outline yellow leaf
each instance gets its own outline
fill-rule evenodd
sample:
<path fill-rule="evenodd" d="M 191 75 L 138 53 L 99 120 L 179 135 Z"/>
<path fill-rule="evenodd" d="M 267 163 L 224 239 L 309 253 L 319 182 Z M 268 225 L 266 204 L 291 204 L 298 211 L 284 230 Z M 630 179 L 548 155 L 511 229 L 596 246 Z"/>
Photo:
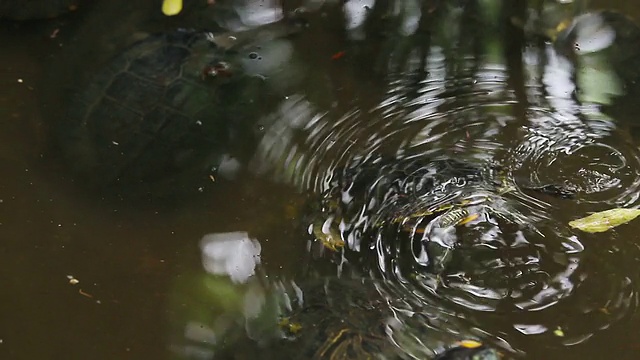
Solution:
<path fill-rule="evenodd" d="M 616 208 L 592 214 L 586 217 L 569 222 L 569 226 L 590 233 L 603 232 L 615 227 L 626 223 L 634 219 L 640 215 L 640 209 L 634 209 Z"/>
<path fill-rule="evenodd" d="M 182 0 L 163 0 L 162 9 L 163 14 L 167 16 L 171 16 L 179 14 L 182 9 Z"/>
<path fill-rule="evenodd" d="M 282 318 L 278 323 L 278 324 L 282 329 L 287 330 L 293 334 L 295 335 L 295 334 L 299 333 L 302 329 L 303 328 L 301 324 L 293 322 L 291 322 L 289 318 Z"/>
<path fill-rule="evenodd" d="M 469 349 L 471 349 L 478 348 L 482 346 L 482 343 L 479 342 L 474 340 L 463 340 L 458 343 L 461 347 L 463 347 Z"/>
<path fill-rule="evenodd" d="M 565 335 L 562 329 L 560 328 L 562 327 L 557 327 L 557 329 L 553 332 L 555 336 L 562 337 L 566 336 Z"/>

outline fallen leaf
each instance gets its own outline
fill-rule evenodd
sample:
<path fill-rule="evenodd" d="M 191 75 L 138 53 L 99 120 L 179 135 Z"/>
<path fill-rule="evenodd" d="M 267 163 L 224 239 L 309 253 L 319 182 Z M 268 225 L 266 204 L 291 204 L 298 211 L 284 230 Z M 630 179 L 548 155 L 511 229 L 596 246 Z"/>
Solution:
<path fill-rule="evenodd" d="M 640 216 L 640 209 L 615 208 L 613 209 L 595 213 L 583 218 L 575 220 L 569 222 L 569 226 L 589 233 L 603 232 L 615 227 L 626 223 L 634 219 L 638 216 Z"/>
<path fill-rule="evenodd" d="M 458 345 L 468 349 L 472 349 L 481 347 L 482 345 L 483 344 L 475 340 L 463 340 L 459 342 Z"/>
<path fill-rule="evenodd" d="M 557 329 L 553 332 L 555 336 L 562 337 L 566 336 L 565 335 L 564 332 L 561 327 L 557 327 Z"/>
<path fill-rule="evenodd" d="M 182 0 L 163 0 L 162 7 L 162 11 L 164 15 L 168 16 L 172 16 L 176 15 L 180 13 L 182 9 Z"/>

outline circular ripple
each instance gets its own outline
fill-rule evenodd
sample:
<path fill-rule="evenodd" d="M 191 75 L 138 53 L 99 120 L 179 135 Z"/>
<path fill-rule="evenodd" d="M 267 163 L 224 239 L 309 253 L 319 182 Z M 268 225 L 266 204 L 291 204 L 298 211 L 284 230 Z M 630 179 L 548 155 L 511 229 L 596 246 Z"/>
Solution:
<path fill-rule="evenodd" d="M 378 277 L 395 284 L 394 293 L 399 299 L 409 294 L 458 309 L 488 332 L 502 335 L 515 348 L 526 347 L 528 337 L 546 336 L 545 345 L 576 345 L 635 311 L 638 249 L 631 241 L 610 242 L 617 232 L 604 239 L 570 230 L 566 224 L 598 204 L 622 206 L 637 203 L 639 158 L 637 149 L 623 141 L 617 125 L 593 106 L 582 105 L 574 99 L 570 63 L 548 50 L 545 60 L 523 53 L 525 75 L 523 95 L 514 95 L 504 61 L 485 52 L 473 53 L 463 41 L 456 50 L 435 36 L 428 48 L 413 44 L 416 51 L 406 51 L 405 64 L 391 64 L 398 57 L 388 56 L 380 61 L 390 69 L 382 75 L 375 91 L 361 93 L 351 88 L 349 94 L 375 96 L 340 101 L 331 109 L 320 109 L 313 98 L 302 93 L 286 100 L 278 113 L 265 118 L 260 127 L 266 133 L 252 167 L 259 172 L 317 194 L 320 199 L 307 220 L 311 251 L 316 257 L 312 271 L 347 278 Z M 556 198 L 542 192 L 548 185 L 567 190 L 574 199 Z"/>
<path fill-rule="evenodd" d="M 566 118 L 558 114 L 551 114 L 543 112 L 532 112 L 530 127 L 526 128 L 522 140 L 515 148 L 511 157 L 513 162 L 510 166 L 519 185 L 540 187 L 550 185 L 563 187 L 572 192 L 579 203 L 604 203 L 622 205 L 629 205 L 637 202 L 640 183 L 640 153 L 630 142 L 624 142 L 625 137 L 616 130 L 614 122 L 603 115 L 586 120 Z"/>
<path fill-rule="evenodd" d="M 468 72 L 448 74 L 445 70 L 443 50 L 436 47 L 430 55 L 430 63 L 426 64 L 428 72 L 423 79 L 416 81 L 416 73 L 395 74 L 387 85 L 387 90 L 373 107 L 366 107 L 371 100 L 358 102 L 346 110 L 339 107 L 323 110 L 319 109 L 309 97 L 302 94 L 290 96 L 282 102 L 278 111 L 263 118 L 256 127 L 262 139 L 250 166 L 254 173 L 270 176 L 276 180 L 296 185 L 300 189 L 322 193 L 326 191 L 337 169 L 377 156 L 404 158 L 427 155 L 437 157 L 444 153 L 475 161 L 489 161 L 501 147 L 498 137 L 504 125 L 516 121 L 514 96 L 506 86 L 506 70 L 503 65 L 490 63 Z"/>
<path fill-rule="evenodd" d="M 335 266 L 330 272 L 343 277 L 368 276 L 402 284 L 402 293 L 419 293 L 426 298 L 436 298 L 475 318 L 479 325 L 495 334 L 508 333 L 510 344 L 515 347 L 522 335 L 549 336 L 548 344 L 573 344 L 581 342 L 635 310 L 636 293 L 632 254 L 638 254 L 637 248 L 624 244 L 627 254 L 621 256 L 621 249 L 607 245 L 587 248 L 585 244 L 600 240 L 571 231 L 556 209 L 505 184 L 499 183 L 500 174 L 489 166 L 481 168 L 450 160 L 431 160 L 414 158 L 397 160 L 387 163 L 382 160 L 360 163 L 341 172 L 325 195 L 320 220 L 313 220 L 308 231 L 316 238 L 312 246 Z M 561 337 L 554 334 L 559 328 L 566 334 Z"/>

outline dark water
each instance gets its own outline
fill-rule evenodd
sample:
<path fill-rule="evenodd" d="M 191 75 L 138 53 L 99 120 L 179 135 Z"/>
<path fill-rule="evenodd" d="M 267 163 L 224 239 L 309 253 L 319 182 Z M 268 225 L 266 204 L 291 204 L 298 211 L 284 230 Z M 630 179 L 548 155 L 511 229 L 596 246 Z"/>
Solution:
<path fill-rule="evenodd" d="M 388 320 L 389 309 L 404 327 L 388 336 L 416 358 L 428 358 L 459 339 L 476 338 L 497 347 L 508 356 L 538 359 L 637 358 L 638 223 L 634 222 L 600 234 L 585 234 L 566 226 L 570 220 L 613 207 L 637 207 L 640 179 L 635 82 L 640 63 L 631 20 L 604 18 L 618 33 L 611 51 L 589 53 L 609 31 L 596 19 L 586 20 L 599 36 L 558 40 L 553 44 L 541 34 L 578 10 L 571 7 L 549 7 L 542 22 L 523 33 L 511 20 L 525 17 L 537 5 L 508 1 L 356 2 L 346 8 L 314 1 L 305 2 L 308 26 L 291 38 L 281 29 L 235 35 L 247 44 L 225 60 L 249 73 L 249 84 L 229 91 L 226 98 L 265 99 L 251 90 L 269 93 L 267 101 L 233 104 L 226 111 L 251 109 L 248 123 L 239 128 L 223 165 L 191 182 L 163 183 L 148 194 L 136 184 L 119 183 L 110 188 L 96 188 L 94 178 L 104 176 L 101 169 L 80 176 L 74 171 L 77 161 L 55 134 L 65 133 L 71 100 L 120 52 L 149 33 L 186 27 L 217 31 L 259 28 L 280 18 L 281 6 L 275 2 L 221 2 L 215 6 L 195 5 L 177 18 L 163 18 L 154 2 L 99 1 L 52 20 L 0 23 L 0 150 L 0 237 L 2 292 L 0 296 L 0 357 L 10 359 L 171 359 L 177 354 L 210 357 L 211 334 L 241 341 L 225 343 L 223 353 L 247 357 L 309 358 L 327 334 L 320 329 L 304 338 L 311 322 L 335 332 L 333 318 L 363 329 Z M 256 340 L 267 341 L 274 331 L 268 326 L 286 293 L 294 299 L 298 282 L 314 302 L 326 295 L 331 315 L 301 313 L 302 340 L 252 354 Z M 433 165 L 428 159 L 454 159 L 474 166 L 497 169 L 494 179 L 506 187 L 457 183 L 441 192 L 419 192 L 408 179 Z M 477 218 L 454 230 L 419 212 L 428 206 L 463 201 Z M 432 248 L 422 249 L 424 235 L 460 243 L 442 269 L 434 270 Z M 640 2 L 592 2 L 588 7 L 617 10 L 629 16 L 640 16 Z M 312 291 L 315 278 L 342 278 L 325 293 Z M 400 210 L 395 201 L 411 188 L 425 204 L 409 203 Z M 549 184 L 571 190 L 571 199 L 534 190 Z M 409 219 L 400 228 L 378 224 L 391 213 Z M 355 179 L 362 180 L 360 191 L 342 193 L 339 184 Z M 337 228 L 336 252 L 321 244 Z M 352 302 L 372 312 L 370 320 L 353 310 Z M 214 256 L 199 247 L 203 238 L 212 244 Z M 302 4 L 284 2 L 285 13 L 292 12 Z M 345 299 L 350 287 L 363 287 Z M 434 170 L 447 179 L 447 170 Z"/>

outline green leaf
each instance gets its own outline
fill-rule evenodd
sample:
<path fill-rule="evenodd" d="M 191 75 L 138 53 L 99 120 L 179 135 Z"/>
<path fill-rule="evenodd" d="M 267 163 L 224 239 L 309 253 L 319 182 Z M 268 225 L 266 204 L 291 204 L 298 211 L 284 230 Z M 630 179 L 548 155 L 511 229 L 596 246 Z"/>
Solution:
<path fill-rule="evenodd" d="M 640 209 L 634 209 L 616 208 L 592 214 L 586 217 L 569 222 L 569 226 L 589 233 L 603 232 L 615 227 L 626 223 L 634 219 L 640 215 Z"/>

